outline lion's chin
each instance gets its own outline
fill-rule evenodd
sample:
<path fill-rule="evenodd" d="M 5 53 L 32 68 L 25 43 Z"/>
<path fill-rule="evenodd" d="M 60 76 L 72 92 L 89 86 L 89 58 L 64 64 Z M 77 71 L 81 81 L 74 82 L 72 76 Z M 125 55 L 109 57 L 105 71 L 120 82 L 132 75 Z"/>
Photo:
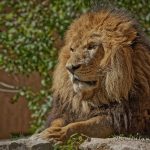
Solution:
<path fill-rule="evenodd" d="M 73 88 L 75 92 L 89 91 L 93 90 L 96 86 L 97 85 L 97 81 L 82 81 L 78 79 L 74 79 L 72 82 L 73 84 Z"/>
<path fill-rule="evenodd" d="M 96 88 L 97 86 L 98 81 L 94 80 L 93 81 L 89 80 L 91 81 L 85 80 L 81 80 L 78 76 L 70 74 L 69 75 L 70 79 L 73 85 L 73 88 L 76 93 L 79 92 L 83 92 L 90 91 Z"/>
<path fill-rule="evenodd" d="M 91 89 L 94 89 L 89 86 L 81 83 L 78 84 L 74 83 L 73 86 L 74 91 L 77 93 L 77 92 L 88 91 L 93 90 Z"/>

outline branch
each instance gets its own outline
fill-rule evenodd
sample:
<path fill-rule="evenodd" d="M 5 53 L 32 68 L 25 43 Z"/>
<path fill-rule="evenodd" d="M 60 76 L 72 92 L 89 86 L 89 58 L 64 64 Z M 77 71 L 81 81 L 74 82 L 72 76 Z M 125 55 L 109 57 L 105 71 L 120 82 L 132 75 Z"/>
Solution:
<path fill-rule="evenodd" d="M 14 89 L 18 89 L 18 88 L 12 85 L 4 83 L 5 82 L 0 82 L 0 85 L 6 88 Z"/>
<path fill-rule="evenodd" d="M 18 93 L 19 92 L 19 88 L 12 85 L 8 84 L 5 83 L 0 81 L 0 87 L 1 85 L 0 92 L 14 93 Z"/>
<path fill-rule="evenodd" d="M 12 89 L 4 89 L 0 88 L 0 92 L 15 93 L 18 93 L 20 91 L 18 90 L 13 89 L 15 90 Z"/>

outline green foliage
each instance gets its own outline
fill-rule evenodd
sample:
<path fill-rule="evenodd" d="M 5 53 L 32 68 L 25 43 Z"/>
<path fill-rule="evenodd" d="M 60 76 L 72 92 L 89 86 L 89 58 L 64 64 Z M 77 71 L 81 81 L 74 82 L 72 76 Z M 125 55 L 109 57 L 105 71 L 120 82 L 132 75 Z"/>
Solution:
<path fill-rule="evenodd" d="M 60 145 L 62 144 L 55 144 L 54 146 L 54 150 L 78 150 L 80 144 L 84 142 L 85 140 L 86 138 L 87 140 L 87 136 L 78 134 L 73 134 L 68 140 L 66 143 L 67 144 Z"/>
<path fill-rule="evenodd" d="M 131 11 L 134 16 L 141 24 L 144 31 L 148 33 L 149 36 L 150 34 L 150 1 L 144 0 L 131 0 L 133 1 L 129 0 L 115 0 L 113 1 L 114 5 L 116 5 L 118 8 L 123 7 L 121 8 L 126 8 L 126 9 Z"/>
<path fill-rule="evenodd" d="M 51 73 L 54 67 L 57 62 L 57 55 L 58 51 L 53 43 L 58 40 L 53 36 L 54 31 L 55 32 L 62 37 L 65 31 L 72 20 L 81 13 L 85 11 L 85 7 L 84 3 L 80 1 L 75 1 L 77 2 L 63 0 L 59 1 L 54 1 L 46 0 L 40 1 L 30 0 L 32 1 L 24 0 L 20 1 L 20 0 L 4 0 L 0 2 L 0 59 L 0 67 L 7 72 L 15 74 L 29 75 L 34 72 L 38 72 L 41 77 L 41 90 L 37 92 L 33 92 L 30 87 L 21 87 L 16 95 L 13 99 L 14 103 L 21 95 L 27 99 L 29 108 L 32 113 L 31 132 L 33 132 L 42 125 L 44 125 L 44 117 L 47 112 L 50 111 L 51 101 L 51 91 L 50 91 L 52 79 Z"/>
<path fill-rule="evenodd" d="M 14 102 L 21 96 L 25 97 L 28 102 L 28 105 L 32 113 L 31 131 L 33 132 L 44 124 L 44 118 L 46 113 L 50 110 L 52 98 L 51 97 L 51 89 L 52 78 L 51 73 L 54 67 L 57 62 L 57 58 L 58 50 L 56 45 L 58 37 L 54 37 L 54 33 L 58 33 L 60 40 L 64 35 L 64 33 L 74 18 L 78 17 L 81 13 L 86 12 L 89 8 L 89 0 L 85 1 L 81 0 L 29 0 L 2 0 L 0 3 L 0 68 L 10 73 L 17 74 L 29 75 L 34 72 L 40 73 L 41 79 L 41 88 L 39 92 L 35 92 L 29 87 L 20 87 L 19 91 L 13 99 Z M 124 7 L 126 8 L 136 15 L 136 16 L 141 23 L 147 33 L 150 34 L 150 1 L 144 0 L 106 0 L 99 0 L 99 3 L 110 3 L 118 6 L 119 7 Z"/>

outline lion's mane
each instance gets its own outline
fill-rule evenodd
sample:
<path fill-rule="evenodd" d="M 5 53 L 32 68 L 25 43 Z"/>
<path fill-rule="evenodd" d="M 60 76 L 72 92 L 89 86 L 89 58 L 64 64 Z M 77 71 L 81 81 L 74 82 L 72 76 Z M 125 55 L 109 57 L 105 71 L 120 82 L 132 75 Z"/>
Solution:
<path fill-rule="evenodd" d="M 81 120 L 85 120 L 94 116 L 107 113 L 111 113 L 112 115 L 115 127 L 120 129 L 124 123 L 124 127 L 129 129 L 131 127 L 136 131 L 143 131 L 147 130 L 150 126 L 149 115 L 150 117 L 150 45 L 144 33 L 140 28 L 138 24 L 132 17 L 128 16 L 126 12 L 114 9 L 103 9 L 96 12 L 90 12 L 83 15 L 78 19 L 75 20 L 68 30 L 65 39 L 65 43 L 60 53 L 58 63 L 54 73 L 53 90 L 53 104 L 51 120 L 58 117 L 64 117 L 67 123 Z M 104 54 L 100 64 L 101 69 L 99 72 L 102 81 L 98 89 L 94 92 L 93 96 L 86 100 L 87 95 L 78 96 L 74 91 L 65 66 L 70 54 L 68 46 L 71 38 L 75 38 L 72 40 L 80 40 L 81 35 L 90 32 L 96 32 L 94 31 L 100 32 L 102 38 L 102 42 L 104 49 Z"/>

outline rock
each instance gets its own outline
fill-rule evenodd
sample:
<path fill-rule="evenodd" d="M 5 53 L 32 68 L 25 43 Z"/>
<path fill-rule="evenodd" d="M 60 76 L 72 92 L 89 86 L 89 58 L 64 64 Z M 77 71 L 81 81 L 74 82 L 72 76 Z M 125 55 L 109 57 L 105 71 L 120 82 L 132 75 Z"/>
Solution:
<path fill-rule="evenodd" d="M 0 150 L 52 150 L 53 148 L 52 149 L 52 144 L 48 142 L 41 139 L 32 139 L 28 138 L 30 139 L 20 139 L 16 140 L 0 141 Z"/>
<path fill-rule="evenodd" d="M 136 139 L 120 137 L 117 137 L 113 138 L 102 139 L 98 138 L 91 138 L 91 139 L 86 141 L 82 144 L 80 145 L 79 149 L 82 150 L 150 150 L 150 139 Z M 14 140 L 0 141 L 0 150 L 53 150 L 52 143 L 50 143 L 41 139 L 32 137 L 34 138 L 22 139 Z"/>
<path fill-rule="evenodd" d="M 79 146 L 80 150 L 150 150 L 150 139 L 140 139 L 130 138 L 120 137 L 117 137 L 113 138 L 109 138 L 105 139 L 97 138 L 91 138 L 91 140 L 88 140 L 84 142 L 84 143 Z"/>

